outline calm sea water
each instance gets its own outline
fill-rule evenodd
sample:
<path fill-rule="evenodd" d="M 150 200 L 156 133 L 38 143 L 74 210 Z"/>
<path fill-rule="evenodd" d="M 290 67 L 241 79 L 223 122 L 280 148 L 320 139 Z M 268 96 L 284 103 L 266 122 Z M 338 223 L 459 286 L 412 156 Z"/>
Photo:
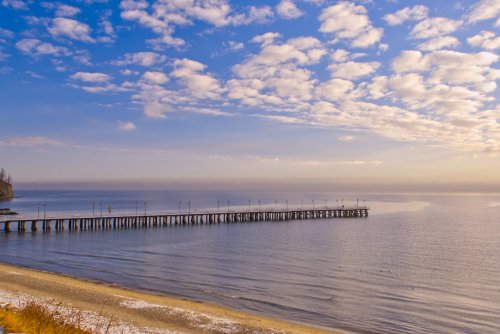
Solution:
<path fill-rule="evenodd" d="M 372 208 L 370 217 L 357 219 L 334 219 L 167 227 L 151 229 L 49 233 L 0 233 L 0 250 L 2 262 L 114 283 L 129 287 L 211 301 L 240 309 L 290 320 L 361 333 L 500 333 L 500 195 L 474 194 L 449 194 L 445 195 L 397 194 L 272 193 L 214 192 L 26 192 L 17 193 L 23 197 L 0 205 L 14 209 L 25 215 L 38 215 L 38 203 L 45 205 L 46 215 L 86 213 L 91 214 L 94 201 L 94 214 L 99 215 L 102 202 L 104 216 L 109 205 L 113 211 L 132 212 L 146 208 L 148 212 L 166 210 L 176 211 L 188 209 L 188 201 L 192 211 L 207 208 L 226 207 L 229 199 L 231 208 L 249 206 L 283 206 L 305 206 L 333 204 L 344 199 L 345 204 L 354 204 L 357 196 Z"/>

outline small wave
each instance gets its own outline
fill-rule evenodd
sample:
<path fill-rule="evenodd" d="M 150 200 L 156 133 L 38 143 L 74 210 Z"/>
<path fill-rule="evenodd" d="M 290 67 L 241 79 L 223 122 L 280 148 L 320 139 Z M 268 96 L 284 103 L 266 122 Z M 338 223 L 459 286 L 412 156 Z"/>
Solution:
<path fill-rule="evenodd" d="M 281 304 L 274 302 L 254 298 L 250 297 L 240 296 L 237 299 L 241 301 L 255 303 L 255 304 L 266 305 L 271 307 L 274 309 L 278 309 L 289 312 L 299 312 L 303 314 L 308 314 L 312 316 L 324 316 L 324 314 L 312 311 L 307 311 L 301 308 L 294 307 Z M 291 314 L 286 312 L 285 312 L 285 314 Z"/>
<path fill-rule="evenodd" d="M 150 303 L 142 300 L 134 299 L 132 300 L 127 300 L 120 302 L 120 305 L 129 308 L 137 309 L 154 308 L 165 308 L 164 306 L 157 304 Z"/>
<path fill-rule="evenodd" d="M 239 297 L 235 295 L 227 294 L 225 293 L 208 290 L 203 290 L 203 294 L 204 293 L 211 296 L 218 297 L 233 299 L 238 299 Z"/>

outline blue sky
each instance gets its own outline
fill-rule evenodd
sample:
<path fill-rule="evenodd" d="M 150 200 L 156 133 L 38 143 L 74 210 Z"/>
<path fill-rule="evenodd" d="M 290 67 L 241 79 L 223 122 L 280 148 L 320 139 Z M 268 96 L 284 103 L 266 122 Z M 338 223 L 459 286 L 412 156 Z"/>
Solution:
<path fill-rule="evenodd" d="M 500 117 L 499 89 L 500 0 L 454 1 L 368 1 L 287 0 L 273 1 L 183 0 L 155 1 L 133 0 L 79 0 L 60 2 L 50 1 L 0 0 L 0 164 L 11 171 L 18 182 L 80 181 L 89 180 L 162 180 L 182 178 L 263 178 L 369 180 L 380 182 L 469 182 L 499 183 Z"/>

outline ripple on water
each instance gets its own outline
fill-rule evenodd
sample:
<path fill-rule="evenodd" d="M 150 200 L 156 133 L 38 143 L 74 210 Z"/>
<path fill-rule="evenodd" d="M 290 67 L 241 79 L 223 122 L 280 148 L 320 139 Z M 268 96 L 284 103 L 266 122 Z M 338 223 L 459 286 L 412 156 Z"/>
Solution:
<path fill-rule="evenodd" d="M 500 333 L 500 231 L 497 211 L 500 204 L 500 196 L 396 195 L 372 195 L 369 201 L 371 215 L 367 218 L 209 225 L 136 230 L 49 234 L 1 234 L 0 251 L 5 262 L 125 285 L 129 287 L 211 301 L 237 308 L 286 319 L 363 333 Z M 342 198 L 332 194 L 330 199 Z"/>

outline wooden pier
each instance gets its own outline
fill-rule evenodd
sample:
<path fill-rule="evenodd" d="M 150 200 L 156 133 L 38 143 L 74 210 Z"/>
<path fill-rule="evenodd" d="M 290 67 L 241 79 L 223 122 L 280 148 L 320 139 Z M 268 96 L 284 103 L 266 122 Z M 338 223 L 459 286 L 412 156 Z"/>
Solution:
<path fill-rule="evenodd" d="M 61 231 L 66 229 L 72 231 L 123 229 L 146 227 L 157 227 L 173 225 L 183 225 L 214 224 L 240 222 L 281 221 L 315 219 L 368 217 L 369 207 L 356 207 L 354 208 L 328 208 L 308 209 L 240 211 L 222 212 L 223 211 L 209 212 L 211 211 L 193 213 L 134 215 L 104 216 L 76 217 L 59 217 L 24 219 L 13 219 L 0 222 L 0 230 L 3 223 L 4 232 L 11 232 L 13 228 L 20 232 L 25 232 L 28 228 L 32 231 Z"/>

